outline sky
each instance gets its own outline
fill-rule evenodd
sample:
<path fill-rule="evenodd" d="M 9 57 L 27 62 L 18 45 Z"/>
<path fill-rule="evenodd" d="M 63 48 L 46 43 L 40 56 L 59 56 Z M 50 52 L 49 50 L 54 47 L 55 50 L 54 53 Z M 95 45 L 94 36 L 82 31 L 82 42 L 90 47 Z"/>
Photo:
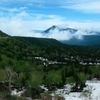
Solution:
<path fill-rule="evenodd" d="M 85 29 L 98 30 L 100 31 L 100 0 L 0 0 L 0 30 L 12 36 L 28 36 L 39 37 L 43 37 L 43 35 L 39 32 L 42 31 L 43 31 L 50 27 L 54 25 L 65 25 L 66 27 L 75 28 Z"/>

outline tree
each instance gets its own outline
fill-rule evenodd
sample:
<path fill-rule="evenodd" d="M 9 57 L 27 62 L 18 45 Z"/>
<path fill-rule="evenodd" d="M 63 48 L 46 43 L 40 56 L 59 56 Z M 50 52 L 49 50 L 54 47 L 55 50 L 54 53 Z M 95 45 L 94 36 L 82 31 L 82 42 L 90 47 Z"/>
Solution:
<path fill-rule="evenodd" d="M 75 84 L 75 80 L 73 76 L 70 76 L 69 78 L 68 76 L 67 83 L 72 85 Z"/>
<path fill-rule="evenodd" d="M 15 71 L 14 72 L 13 68 L 10 67 L 12 66 L 6 66 L 5 69 L 6 75 L 7 73 L 8 80 L 8 84 L 9 94 L 11 94 L 11 88 L 12 80 L 15 75 L 17 75 Z"/>
<path fill-rule="evenodd" d="M 66 81 L 66 77 L 65 70 L 62 70 L 62 81 L 63 85 L 64 85 Z"/>
<path fill-rule="evenodd" d="M 2 61 L 2 56 L 0 54 L 0 61 Z"/>
<path fill-rule="evenodd" d="M 54 71 L 50 71 L 48 72 L 44 81 L 46 82 L 44 83 L 50 85 L 55 84 L 56 86 L 56 84 L 60 85 L 58 84 L 62 84 L 62 80 L 61 71 L 60 70 L 56 71 L 52 70 Z"/>
<path fill-rule="evenodd" d="M 29 80 L 28 79 L 26 83 L 27 85 L 27 89 L 33 98 L 35 98 L 35 97 L 37 93 L 37 91 L 40 91 L 41 90 L 40 85 L 42 85 L 42 82 L 43 74 L 38 72 L 32 72 Z"/>
<path fill-rule="evenodd" d="M 81 72 L 82 73 L 78 73 L 78 74 L 80 81 L 80 89 L 83 89 L 85 87 L 85 83 L 87 79 L 87 75 Z"/>
<path fill-rule="evenodd" d="M 6 83 L 7 79 L 6 73 L 4 69 L 0 68 L 0 92 L 3 92 L 6 88 L 5 81 Z"/>

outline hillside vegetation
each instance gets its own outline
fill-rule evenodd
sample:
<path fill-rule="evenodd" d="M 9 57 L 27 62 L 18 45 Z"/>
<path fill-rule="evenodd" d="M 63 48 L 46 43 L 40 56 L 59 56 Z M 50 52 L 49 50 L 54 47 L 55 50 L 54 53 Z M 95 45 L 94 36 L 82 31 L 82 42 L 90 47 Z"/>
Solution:
<path fill-rule="evenodd" d="M 73 38 L 69 40 L 60 41 L 63 43 L 69 44 L 72 45 L 78 45 L 83 46 L 81 45 L 85 46 L 89 46 L 87 45 L 91 46 L 100 45 L 100 35 L 83 35 L 83 38 L 81 38 L 83 39 Z"/>
<path fill-rule="evenodd" d="M 27 37 L 15 37 L 15 38 L 24 42 L 26 42 L 30 45 L 36 47 L 40 47 L 41 48 L 46 46 L 47 47 L 52 46 L 56 46 L 65 45 L 60 42 L 54 39 L 41 38 Z"/>
<path fill-rule="evenodd" d="M 8 35 L 0 30 L 0 37 L 8 37 Z"/>
<path fill-rule="evenodd" d="M 1 31 L 0 34 L 2 37 L 6 36 L 7 38 L 0 38 L 0 93 L 5 94 L 0 97 L 1 98 L 10 98 L 6 100 L 12 100 L 11 91 L 15 88 L 19 90 L 24 88 L 26 90 L 25 91 L 22 97 L 28 97 L 37 98 L 41 98 L 40 95 L 44 91 L 39 87 L 44 84 L 47 88 L 48 86 L 49 91 L 53 91 L 57 88 L 61 88 L 65 84 L 75 84 L 72 89 L 71 91 L 82 91 L 83 87 L 85 87 L 85 83 L 87 79 L 90 79 L 95 77 L 99 79 L 100 77 L 100 46 L 76 46 L 66 45 L 61 43 L 56 40 L 52 39 L 37 38 L 25 37 L 12 37 L 5 34 Z"/>

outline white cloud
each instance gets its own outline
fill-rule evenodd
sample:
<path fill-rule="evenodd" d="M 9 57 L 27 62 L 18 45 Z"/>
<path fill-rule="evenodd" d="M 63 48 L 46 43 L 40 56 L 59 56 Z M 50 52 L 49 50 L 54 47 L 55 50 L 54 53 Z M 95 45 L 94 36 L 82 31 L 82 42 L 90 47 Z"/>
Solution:
<path fill-rule="evenodd" d="M 1 30 L 5 32 L 10 35 L 15 36 L 25 36 L 38 37 L 42 37 L 44 36 L 40 33 L 34 33 L 36 32 L 32 31 L 32 27 L 29 27 L 32 25 L 26 25 L 26 23 L 20 19 L 14 19 L 16 18 L 12 19 L 0 18 L 0 22 L 1 22 L 0 26 Z"/>
<path fill-rule="evenodd" d="M 5 17 L 0 17 L 0 30 L 1 30 L 10 35 L 15 36 L 26 36 L 41 37 L 45 37 L 59 39 L 61 40 L 68 39 L 72 38 L 74 35 L 70 34 L 70 32 L 60 32 L 57 30 L 56 29 L 53 33 L 51 30 L 50 34 L 47 35 L 49 36 L 44 36 L 40 33 L 37 33 L 33 30 L 43 30 L 43 31 L 52 26 L 53 25 L 61 25 L 66 24 L 66 27 L 75 28 L 83 29 L 87 29 L 98 30 L 100 27 L 100 21 L 97 22 L 93 21 L 68 21 L 67 18 L 62 17 L 57 15 L 50 15 L 31 13 L 31 14 L 26 12 L 26 11 L 23 10 L 25 9 L 27 8 L 25 7 L 26 8 L 21 8 L 18 10 L 22 9 L 22 11 L 16 12 L 18 13 L 13 14 L 13 12 L 15 12 L 19 9 L 15 8 L 13 9 L 11 13 L 7 13 L 9 14 Z M 81 39 L 83 34 L 86 34 L 78 31 L 75 35 L 76 38 L 77 36 L 80 40 Z M 2 12 L 1 13 L 2 15 Z"/>
<path fill-rule="evenodd" d="M 63 28 L 62 29 L 64 28 L 65 29 L 68 27 L 65 28 L 65 26 L 63 27 L 60 26 L 58 29 L 58 27 L 54 28 L 56 29 L 50 30 L 50 32 L 44 36 L 47 38 L 53 38 L 59 40 L 69 40 L 74 37 L 79 39 L 83 39 L 83 35 L 87 35 L 87 32 L 84 31 L 79 29 L 79 30 L 74 33 L 71 33 L 69 30 L 65 31 L 67 30 L 63 31 L 59 31 L 59 28 Z"/>
<path fill-rule="evenodd" d="M 8 11 L 10 12 L 16 12 L 20 11 L 16 8 L 13 8 Z"/>
<path fill-rule="evenodd" d="M 49 31 L 49 33 L 45 34 L 44 37 L 49 38 L 53 38 L 59 40 L 70 40 L 71 38 L 84 39 L 84 35 L 95 35 L 96 33 L 90 30 L 87 30 L 77 29 L 76 33 L 75 31 L 73 32 L 69 31 L 71 30 L 60 31 L 59 29 L 62 28 L 63 30 L 63 27 L 59 27 L 59 28 L 57 26 L 56 28 Z M 66 29 L 65 26 L 64 29 Z"/>
<path fill-rule="evenodd" d="M 6 10 L 12 13 L 15 12 L 19 12 L 24 11 L 28 8 L 26 7 L 18 7 L 20 8 L 14 7 L 16 8 L 12 8 L 6 9 Z"/>
<path fill-rule="evenodd" d="M 62 6 L 63 8 L 67 8 L 76 10 L 87 13 L 100 13 L 100 0 L 97 0 L 93 1 L 95 0 L 90 0 L 86 2 L 86 0 L 82 2 L 83 1 L 77 1 L 75 0 L 75 2 L 70 3 L 67 5 Z"/>
<path fill-rule="evenodd" d="M 27 0 L 29 1 L 25 0 L 16 0 L 18 1 L 12 0 L 1 0 L 0 3 L 5 5 L 6 6 L 8 5 L 6 4 L 12 5 L 13 3 L 17 5 L 19 1 L 19 4 L 22 4 L 27 6 L 32 5 L 30 6 L 35 6 L 42 7 L 43 9 L 44 5 L 52 5 L 50 6 L 54 5 L 56 8 L 56 6 L 60 6 L 64 8 L 67 8 L 76 10 L 87 13 L 100 13 L 100 5 L 99 7 L 100 3 L 100 0 L 54 0 L 56 1 L 52 0 L 47 0 L 49 1 L 45 0 Z M 10 10 L 14 11 L 17 11 L 19 9 L 15 8 Z M 28 7 L 22 7 L 22 9 L 26 9 Z"/>
<path fill-rule="evenodd" d="M 41 33 L 35 33 L 34 30 L 44 30 L 49 27 L 56 24 L 62 24 L 64 23 L 62 18 L 60 16 L 52 15 L 47 15 L 35 14 L 31 15 L 25 12 L 25 11 L 21 11 L 23 12 L 18 13 L 15 15 L 14 16 L 11 12 L 7 17 L 0 17 L 0 30 L 1 30 L 10 35 L 15 36 L 28 36 L 39 37 L 43 37 Z"/>
<path fill-rule="evenodd" d="M 49 34 L 46 35 L 47 38 L 53 38 L 59 40 L 68 40 L 72 38 L 72 34 L 69 33 L 71 32 L 66 31 L 68 32 L 64 31 L 65 32 L 60 31 L 57 29 L 53 30 L 52 29 L 49 33 Z"/>
<path fill-rule="evenodd" d="M 22 13 L 18 13 L 15 17 L 21 18 L 24 17 L 28 17 L 30 15 L 24 11 L 20 12 Z"/>
<path fill-rule="evenodd" d="M 95 30 L 100 31 L 100 21 L 67 21 L 68 27 L 82 29 L 93 30 L 97 31 Z"/>

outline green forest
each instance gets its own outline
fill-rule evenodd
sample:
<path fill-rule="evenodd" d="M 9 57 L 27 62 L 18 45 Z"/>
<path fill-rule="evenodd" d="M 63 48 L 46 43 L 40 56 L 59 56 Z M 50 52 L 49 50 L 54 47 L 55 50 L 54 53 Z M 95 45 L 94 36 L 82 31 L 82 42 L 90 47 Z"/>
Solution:
<path fill-rule="evenodd" d="M 87 79 L 90 79 L 95 78 L 100 79 L 100 47 L 99 45 L 93 46 L 84 46 L 68 45 L 61 43 L 58 41 L 54 39 L 38 38 L 28 37 L 10 36 L 0 31 L 0 96 L 1 100 L 28 100 L 24 98 L 27 97 L 32 97 L 33 99 L 37 98 L 40 100 L 44 100 L 41 94 L 45 92 L 44 91 L 40 86 L 44 85 L 50 90 L 48 91 L 53 91 L 57 89 L 57 88 L 61 88 L 66 84 L 75 84 L 71 90 L 72 91 L 82 91 L 83 89 L 86 85 L 85 83 Z M 15 88 L 20 91 L 23 87 L 26 91 L 19 97 L 15 97 L 11 95 L 11 91 Z"/>

